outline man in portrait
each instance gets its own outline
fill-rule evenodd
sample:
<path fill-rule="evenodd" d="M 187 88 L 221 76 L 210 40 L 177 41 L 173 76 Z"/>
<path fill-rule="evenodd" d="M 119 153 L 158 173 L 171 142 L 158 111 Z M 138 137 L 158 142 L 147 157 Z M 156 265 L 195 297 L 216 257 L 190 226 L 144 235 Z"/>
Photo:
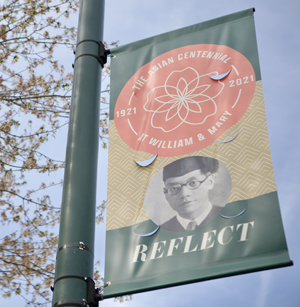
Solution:
<path fill-rule="evenodd" d="M 191 231 L 208 223 L 218 215 L 222 207 L 212 205 L 209 196 L 209 191 L 213 189 L 215 182 L 215 175 L 219 169 L 219 161 L 215 159 L 201 156 L 194 156 L 177 160 L 164 167 L 163 171 L 164 193 L 166 200 L 170 206 L 177 214 L 169 220 L 164 223 L 160 226 L 163 229 L 171 231 Z"/>

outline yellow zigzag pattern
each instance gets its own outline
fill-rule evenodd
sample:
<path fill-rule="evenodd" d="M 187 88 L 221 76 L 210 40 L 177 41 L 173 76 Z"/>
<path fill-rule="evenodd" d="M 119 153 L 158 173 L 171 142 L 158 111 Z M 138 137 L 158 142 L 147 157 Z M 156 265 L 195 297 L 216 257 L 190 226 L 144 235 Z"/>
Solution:
<path fill-rule="evenodd" d="M 125 144 L 118 134 L 113 121 L 110 122 L 109 131 L 109 152 L 108 175 L 108 197 L 107 220 L 107 230 L 129 226 L 150 219 L 144 209 L 143 202 L 145 192 L 148 184 L 154 174 L 168 164 L 177 159 L 189 156 L 198 155 L 213 157 L 221 161 L 227 168 L 231 174 L 232 182 L 232 190 L 228 203 L 239 200 L 248 199 L 277 190 L 274 177 L 269 145 L 267 128 L 264 105 L 262 86 L 261 81 L 258 81 L 253 99 L 248 109 L 240 121 L 224 133 L 217 141 L 223 141 L 228 140 L 238 133 L 237 137 L 233 141 L 226 143 L 215 143 L 205 149 L 186 155 L 175 157 L 157 157 L 154 163 L 147 167 L 143 168 L 138 166 L 134 160 L 145 160 L 151 158 L 153 154 L 135 151 Z"/>

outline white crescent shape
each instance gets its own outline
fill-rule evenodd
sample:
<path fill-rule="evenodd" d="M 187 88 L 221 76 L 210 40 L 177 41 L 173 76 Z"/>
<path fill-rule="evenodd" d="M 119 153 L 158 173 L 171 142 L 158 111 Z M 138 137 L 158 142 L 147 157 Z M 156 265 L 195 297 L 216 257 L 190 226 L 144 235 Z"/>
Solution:
<path fill-rule="evenodd" d="M 135 160 L 136 163 L 140 166 L 144 167 L 148 166 L 152 163 L 154 162 L 158 155 L 157 153 L 155 156 L 147 160 L 141 161 L 137 161 Z"/>
<path fill-rule="evenodd" d="M 218 80 L 216 81 L 220 80 L 224 78 L 231 72 L 232 68 L 229 68 L 231 69 L 227 72 L 226 73 L 215 76 L 209 76 L 211 79 L 216 80 Z"/>
<path fill-rule="evenodd" d="M 146 237 L 151 236 L 157 232 L 159 230 L 160 226 L 158 226 L 155 230 L 147 234 L 141 235 L 142 234 L 137 234 L 134 229 L 133 231 L 135 234 L 136 235 L 142 237 Z"/>
<path fill-rule="evenodd" d="M 234 218 L 240 216 L 244 213 L 245 213 L 245 212 L 247 209 L 247 204 L 246 206 L 239 214 L 232 216 L 225 216 L 219 213 L 220 216 L 226 219 L 229 219 Z"/>
<path fill-rule="evenodd" d="M 235 136 L 232 138 L 224 141 L 216 142 L 218 141 L 213 142 L 217 144 L 220 143 L 227 143 L 234 140 L 238 135 L 238 131 Z"/>

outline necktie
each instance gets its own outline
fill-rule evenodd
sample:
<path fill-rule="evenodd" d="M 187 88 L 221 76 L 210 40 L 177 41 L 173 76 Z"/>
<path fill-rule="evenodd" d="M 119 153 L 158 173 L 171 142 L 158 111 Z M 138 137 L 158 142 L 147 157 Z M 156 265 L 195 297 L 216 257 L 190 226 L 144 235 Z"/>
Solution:
<path fill-rule="evenodd" d="M 189 223 L 186 230 L 188 231 L 195 230 L 195 229 L 197 225 L 198 224 L 194 221 L 193 221 L 189 222 Z"/>

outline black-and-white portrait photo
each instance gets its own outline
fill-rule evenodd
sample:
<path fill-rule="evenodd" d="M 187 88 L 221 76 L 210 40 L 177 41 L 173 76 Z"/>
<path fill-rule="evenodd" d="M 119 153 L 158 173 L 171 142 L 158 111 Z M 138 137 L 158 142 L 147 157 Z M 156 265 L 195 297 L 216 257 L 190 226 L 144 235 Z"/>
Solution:
<path fill-rule="evenodd" d="M 176 232 L 190 231 L 205 225 L 214 219 L 224 207 L 230 195 L 231 189 L 231 178 L 226 166 L 216 159 L 202 156 L 193 156 L 177 160 L 167 165 L 153 176 L 146 190 L 144 201 L 144 206 L 147 213 L 154 223 L 158 224 L 163 229 Z"/>

